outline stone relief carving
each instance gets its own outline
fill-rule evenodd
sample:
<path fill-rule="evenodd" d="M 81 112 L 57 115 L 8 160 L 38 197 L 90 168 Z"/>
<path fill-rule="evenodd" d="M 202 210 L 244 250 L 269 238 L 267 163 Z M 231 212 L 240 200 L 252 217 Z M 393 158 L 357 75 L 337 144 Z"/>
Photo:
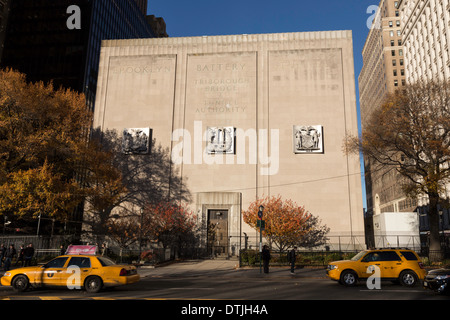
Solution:
<path fill-rule="evenodd" d="M 234 154 L 235 150 L 235 131 L 234 127 L 207 127 L 207 145 L 206 149 L 208 154 Z"/>
<path fill-rule="evenodd" d="M 150 153 L 151 129 L 149 128 L 127 128 L 123 130 L 123 138 L 122 151 L 126 154 L 146 154 Z"/>
<path fill-rule="evenodd" d="M 304 126 L 298 125 L 294 125 L 293 129 L 293 133 L 294 153 L 298 154 L 307 153 L 323 153 L 323 127 L 320 125 Z"/>

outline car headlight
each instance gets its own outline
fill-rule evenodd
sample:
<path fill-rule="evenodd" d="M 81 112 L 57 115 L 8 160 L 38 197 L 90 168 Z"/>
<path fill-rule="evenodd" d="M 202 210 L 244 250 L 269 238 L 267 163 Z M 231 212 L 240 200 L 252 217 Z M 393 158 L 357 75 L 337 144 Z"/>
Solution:
<path fill-rule="evenodd" d="M 444 280 L 450 278 L 450 275 L 439 275 L 434 279 L 439 280 Z"/>
<path fill-rule="evenodd" d="M 329 270 L 333 270 L 338 268 L 338 266 L 336 265 L 328 265 L 327 268 Z"/>
<path fill-rule="evenodd" d="M 3 276 L 6 277 L 12 276 L 11 275 L 11 273 L 9 272 L 5 272 Z"/>

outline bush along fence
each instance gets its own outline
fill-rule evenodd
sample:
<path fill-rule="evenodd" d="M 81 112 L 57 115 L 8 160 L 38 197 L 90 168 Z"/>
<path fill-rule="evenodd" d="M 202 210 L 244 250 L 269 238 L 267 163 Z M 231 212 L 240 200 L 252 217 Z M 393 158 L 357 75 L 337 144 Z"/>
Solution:
<path fill-rule="evenodd" d="M 339 251 L 304 251 L 298 250 L 296 254 L 296 267 L 321 267 L 325 268 L 331 261 L 346 260 L 350 259 L 360 251 L 343 252 Z M 259 267 L 261 254 L 260 254 L 259 250 L 240 250 L 239 263 L 240 267 Z M 288 256 L 288 251 L 278 252 L 280 251 L 271 251 L 271 258 L 269 262 L 271 266 L 289 266 Z M 429 266 L 434 265 L 431 261 L 430 256 L 434 254 L 433 252 L 426 252 L 416 251 L 424 264 Z M 444 260 L 438 263 L 438 265 L 449 266 L 450 264 L 450 251 L 445 256 Z"/>
<path fill-rule="evenodd" d="M 326 267 L 329 262 L 333 261 L 349 259 L 354 256 L 357 252 L 321 251 L 297 251 L 296 256 L 296 265 L 299 267 L 309 266 L 310 267 Z M 239 262 L 241 267 L 250 266 L 250 267 L 259 266 L 260 260 L 260 252 L 257 250 L 240 250 Z M 289 266 L 288 256 L 288 251 L 278 252 L 280 251 L 272 251 L 271 253 L 270 266 Z"/>

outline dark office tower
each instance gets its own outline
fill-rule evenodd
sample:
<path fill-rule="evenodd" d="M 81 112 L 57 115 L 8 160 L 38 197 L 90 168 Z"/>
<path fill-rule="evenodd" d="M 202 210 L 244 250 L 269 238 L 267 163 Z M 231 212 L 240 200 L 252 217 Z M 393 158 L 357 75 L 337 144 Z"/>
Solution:
<path fill-rule="evenodd" d="M 147 13 L 147 10 L 148 0 L 135 0 L 135 1 L 138 5 L 142 12 L 145 14 Z"/>
<path fill-rule="evenodd" d="M 6 28 L 9 10 L 9 4 L 11 0 L 0 0 L 0 58 L 1 58 L 4 45 L 4 40 L 6 33 Z"/>
<path fill-rule="evenodd" d="M 29 81 L 53 81 L 56 88 L 62 87 L 69 88 L 85 93 L 88 107 L 94 109 L 101 40 L 144 38 L 167 36 L 166 32 L 161 32 L 161 23 L 155 25 L 146 15 L 147 1 L 138 0 L 15 0 L 10 2 L 10 12 L 6 30 L 6 34 L 3 53 L 0 62 L 1 68 L 10 67 L 26 74 Z"/>

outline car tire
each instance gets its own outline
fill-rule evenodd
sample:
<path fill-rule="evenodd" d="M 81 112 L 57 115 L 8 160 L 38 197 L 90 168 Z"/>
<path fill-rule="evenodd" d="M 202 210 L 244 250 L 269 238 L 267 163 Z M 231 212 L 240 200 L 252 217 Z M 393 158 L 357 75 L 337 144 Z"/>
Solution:
<path fill-rule="evenodd" d="M 18 292 L 22 292 L 26 291 L 29 287 L 29 279 L 24 275 L 19 275 L 15 277 L 14 277 L 11 284 L 14 290 Z"/>
<path fill-rule="evenodd" d="M 418 280 L 416 273 L 410 270 L 405 270 L 400 273 L 399 280 L 401 284 L 402 285 L 406 287 L 413 287 L 417 284 Z"/>
<path fill-rule="evenodd" d="M 340 283 L 344 285 L 349 287 L 354 286 L 357 284 L 358 278 L 356 272 L 355 272 L 352 270 L 344 270 L 341 274 L 340 279 Z"/>
<path fill-rule="evenodd" d="M 85 290 L 89 293 L 97 293 L 102 289 L 103 283 L 101 278 L 96 276 L 91 276 L 86 279 L 84 285 Z"/>

